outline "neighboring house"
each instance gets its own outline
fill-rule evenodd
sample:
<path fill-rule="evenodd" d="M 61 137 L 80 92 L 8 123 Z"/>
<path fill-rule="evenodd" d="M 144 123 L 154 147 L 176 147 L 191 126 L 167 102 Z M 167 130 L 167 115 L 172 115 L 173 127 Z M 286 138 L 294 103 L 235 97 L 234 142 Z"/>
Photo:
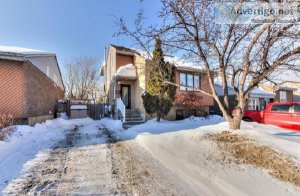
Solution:
<path fill-rule="evenodd" d="M 260 87 L 257 87 L 259 88 L 255 88 L 252 92 L 251 90 L 250 96 L 246 104 L 245 109 L 246 110 L 264 110 L 267 104 L 274 101 L 275 95 L 274 93 L 270 92 L 269 92 L 265 90 Z"/>
<path fill-rule="evenodd" d="M 146 82 L 146 73 L 150 60 L 145 53 L 128 48 L 118 46 L 110 45 L 108 51 L 105 64 L 100 71 L 100 75 L 104 77 L 105 84 L 104 87 L 106 95 L 106 102 L 113 107 L 112 108 L 115 114 L 121 112 L 122 116 L 126 115 L 125 121 L 131 120 L 129 117 L 135 117 L 142 121 L 155 117 L 145 113 L 142 96 L 147 89 Z M 176 98 L 170 112 L 163 118 L 171 120 L 181 119 L 193 114 L 202 115 L 209 112 L 209 106 L 213 106 L 213 98 L 200 92 L 191 90 L 185 86 L 200 88 L 205 91 L 211 92 L 208 81 L 200 68 L 184 62 L 176 57 L 166 56 L 165 60 L 169 62 L 174 66 L 175 70 L 176 83 L 184 85 L 176 89 Z M 137 112 L 141 116 L 138 118 Z"/>
<path fill-rule="evenodd" d="M 269 102 L 273 102 L 275 97 L 275 93 L 271 93 L 259 87 L 257 88 L 256 88 L 250 93 L 250 97 L 249 97 L 244 109 L 247 110 L 263 110 Z M 235 91 L 231 88 L 229 87 L 228 91 L 230 104 L 230 109 L 233 110 L 237 103 Z M 219 82 L 215 82 L 215 87 L 216 91 L 222 102 L 223 102 L 224 94 L 222 87 L 223 86 L 217 83 Z M 213 109 L 217 112 L 221 112 L 217 103 L 215 102 Z"/>
<path fill-rule="evenodd" d="M 281 85 L 277 86 L 267 85 L 261 85 L 261 89 L 262 88 L 267 91 L 275 94 L 274 100 L 272 101 L 277 102 L 293 102 L 293 91 L 298 90 L 289 86 L 285 86 Z"/>
<path fill-rule="evenodd" d="M 55 111 L 55 105 L 59 99 L 64 98 L 64 87 L 60 70 L 57 62 L 56 55 L 52 53 L 30 49 L 4 46 L 0 46 L 0 114 L 11 114 L 23 123 L 27 123 L 31 125 L 45 120 L 53 118 Z"/>

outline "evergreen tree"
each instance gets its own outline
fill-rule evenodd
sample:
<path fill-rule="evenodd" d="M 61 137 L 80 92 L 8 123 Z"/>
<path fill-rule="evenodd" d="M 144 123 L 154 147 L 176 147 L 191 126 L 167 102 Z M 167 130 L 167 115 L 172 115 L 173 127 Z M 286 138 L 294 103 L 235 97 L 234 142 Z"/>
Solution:
<path fill-rule="evenodd" d="M 157 121 L 159 121 L 163 115 L 167 115 L 171 108 L 174 100 L 176 91 L 176 87 L 172 85 L 164 83 L 164 81 L 175 82 L 174 73 L 174 69 L 170 63 L 164 61 L 164 54 L 161 47 L 161 39 L 157 38 L 152 60 L 147 70 L 146 76 L 147 90 L 143 96 L 143 102 L 146 112 L 150 114 L 156 113 Z"/>

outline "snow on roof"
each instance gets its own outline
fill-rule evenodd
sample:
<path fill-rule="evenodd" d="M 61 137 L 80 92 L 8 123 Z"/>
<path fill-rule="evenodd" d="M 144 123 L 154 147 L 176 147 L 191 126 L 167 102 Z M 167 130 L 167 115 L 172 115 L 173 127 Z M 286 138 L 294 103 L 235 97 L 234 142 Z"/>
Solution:
<path fill-rule="evenodd" d="M 136 71 L 136 67 L 132 64 L 126 64 L 128 65 L 121 66 L 117 71 L 116 76 L 118 77 L 122 77 L 136 79 L 137 77 Z"/>
<path fill-rule="evenodd" d="M 173 56 L 165 55 L 164 57 L 165 61 L 166 61 L 172 64 L 179 69 L 188 69 L 199 70 L 199 71 L 203 70 L 200 65 L 194 62 L 188 60 Z"/>
<path fill-rule="evenodd" d="M 224 92 L 221 84 L 216 84 L 215 82 L 215 89 L 218 96 L 224 96 Z M 231 88 L 229 86 L 228 90 L 228 94 L 231 95 L 235 95 L 235 91 Z"/>
<path fill-rule="evenodd" d="M 85 105 L 71 105 L 70 109 L 73 110 L 87 110 L 87 106 Z"/>
<path fill-rule="evenodd" d="M 274 98 L 275 96 L 275 94 L 267 91 L 260 87 L 253 89 L 250 94 L 250 97 L 255 98 Z M 215 88 L 218 96 L 224 96 L 224 94 L 222 86 L 223 85 L 216 81 L 215 82 Z M 228 91 L 229 95 L 235 95 L 235 91 L 228 85 Z M 245 86 L 244 89 L 244 91 L 248 89 L 248 86 Z"/>
<path fill-rule="evenodd" d="M 260 87 L 253 89 L 250 94 L 250 97 L 263 98 L 275 98 L 275 94 L 273 93 L 271 93 L 267 91 Z"/>
<path fill-rule="evenodd" d="M 203 70 L 199 64 L 185 59 L 174 56 L 169 55 L 165 55 L 164 58 L 165 61 L 170 63 L 174 65 L 177 68 L 183 70 L 188 70 L 199 71 Z M 145 59 L 150 60 L 151 60 L 153 54 L 146 51 L 132 48 L 127 48 L 119 46 L 111 45 L 121 51 L 135 52 Z"/>
<path fill-rule="evenodd" d="M 6 53 L 10 54 L 8 53 L 18 54 L 23 56 L 24 54 L 24 56 L 29 55 L 55 55 L 54 53 L 46 52 L 47 51 L 37 50 L 33 49 L 25 48 L 10 46 L 0 46 L 0 53 Z"/>
<path fill-rule="evenodd" d="M 4 59 L 18 61 L 29 61 L 49 78 L 54 82 L 64 91 L 64 87 L 62 79 L 60 70 L 55 53 L 48 52 L 40 50 L 31 49 L 18 47 L 8 46 L 0 46 L 0 59 Z"/>

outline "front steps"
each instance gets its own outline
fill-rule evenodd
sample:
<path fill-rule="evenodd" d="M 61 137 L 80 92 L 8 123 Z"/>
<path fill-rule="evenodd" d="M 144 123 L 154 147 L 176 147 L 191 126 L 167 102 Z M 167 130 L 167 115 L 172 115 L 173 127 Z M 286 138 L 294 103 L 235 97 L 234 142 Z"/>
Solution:
<path fill-rule="evenodd" d="M 124 123 L 123 121 L 123 128 L 126 129 L 130 128 L 136 125 L 138 125 L 144 123 L 144 120 L 139 111 L 134 109 L 126 109 L 126 118 Z"/>

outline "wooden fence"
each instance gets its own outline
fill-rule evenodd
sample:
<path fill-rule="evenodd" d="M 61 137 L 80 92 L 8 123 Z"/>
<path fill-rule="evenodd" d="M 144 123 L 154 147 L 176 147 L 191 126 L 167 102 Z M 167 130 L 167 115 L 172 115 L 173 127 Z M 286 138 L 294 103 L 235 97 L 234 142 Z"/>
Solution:
<path fill-rule="evenodd" d="M 105 108 L 106 104 L 87 104 L 88 112 L 88 116 L 93 119 L 96 120 L 100 120 L 100 119 L 105 117 Z"/>

